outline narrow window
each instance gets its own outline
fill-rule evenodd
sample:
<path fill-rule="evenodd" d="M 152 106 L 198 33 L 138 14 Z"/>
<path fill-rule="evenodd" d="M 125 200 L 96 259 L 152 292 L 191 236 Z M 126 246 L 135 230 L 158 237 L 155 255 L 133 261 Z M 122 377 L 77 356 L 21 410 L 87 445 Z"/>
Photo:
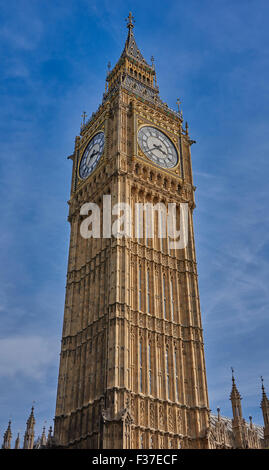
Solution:
<path fill-rule="evenodd" d="M 142 342 L 140 341 L 139 345 L 139 349 L 140 365 L 140 392 L 144 391 L 143 390 L 143 385 L 142 368 Z"/>
<path fill-rule="evenodd" d="M 138 281 L 139 293 L 138 306 L 138 310 L 140 310 L 141 312 L 142 306 L 142 284 L 141 271 L 141 267 L 139 267 L 139 271 L 138 276 L 139 277 Z"/>
<path fill-rule="evenodd" d="M 141 229 L 140 218 L 140 211 L 141 207 L 140 204 L 137 204 L 136 207 L 136 214 L 137 218 L 136 223 L 136 231 L 137 239 L 139 240 L 141 237 L 141 232 L 140 227 Z M 138 167 L 136 167 L 137 171 L 136 172 L 138 175 Z"/>
<path fill-rule="evenodd" d="M 152 392 L 152 378 L 151 361 L 151 346 L 149 343 L 148 348 L 148 359 L 149 381 L 149 393 L 151 396 Z"/>
<path fill-rule="evenodd" d="M 148 217 L 146 211 L 144 215 L 145 219 L 145 245 L 148 246 L 148 222 L 149 224 L 148 220 Z"/>
<path fill-rule="evenodd" d="M 160 250 L 163 251 L 163 212 L 161 211 L 159 212 L 160 220 L 160 229 L 159 227 L 160 233 L 159 232 L 160 239 Z"/>
<path fill-rule="evenodd" d="M 177 358 L 177 351 L 175 348 L 174 353 L 174 360 L 175 374 L 175 378 L 176 394 L 176 400 L 179 401 L 179 391 L 178 384 L 179 386 L 178 381 L 178 375 Z"/>
<path fill-rule="evenodd" d="M 166 297 L 165 282 L 165 275 L 163 275 L 163 305 L 164 317 L 166 320 Z"/>
<path fill-rule="evenodd" d="M 168 348 L 166 348 L 166 375 L 167 391 L 167 398 L 170 399 L 170 388 L 169 371 L 169 363 Z"/>
<path fill-rule="evenodd" d="M 147 270 L 147 313 L 150 313 L 150 283 L 149 270 Z"/>
<path fill-rule="evenodd" d="M 173 281 L 171 278 L 170 283 L 170 292 L 171 308 L 171 318 L 173 322 L 174 320 L 174 304 L 173 287 Z"/>

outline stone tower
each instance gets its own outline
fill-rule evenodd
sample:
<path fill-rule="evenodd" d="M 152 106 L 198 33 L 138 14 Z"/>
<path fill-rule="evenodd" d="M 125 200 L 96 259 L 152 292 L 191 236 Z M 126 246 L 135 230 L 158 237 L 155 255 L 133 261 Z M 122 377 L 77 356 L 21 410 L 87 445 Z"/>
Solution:
<path fill-rule="evenodd" d="M 136 43 L 133 31 L 133 19 L 131 13 L 128 18 L 128 34 L 124 49 L 115 67 L 108 71 L 102 104 L 87 122 L 83 122 L 80 135 L 75 140 L 75 150 L 69 158 L 73 161 L 71 192 L 69 204 L 69 220 L 71 228 L 65 304 L 54 432 L 55 445 L 71 448 L 203 448 L 208 446 L 209 411 L 197 274 L 192 214 L 195 207 L 190 148 L 194 141 L 190 138 L 187 125 L 183 128 L 182 110 L 173 111 L 159 97 L 153 57 L 150 65 L 146 62 Z M 184 202 L 188 218 L 187 228 L 188 244 L 180 249 L 171 247 L 162 220 L 169 202 L 175 204 L 179 222 L 183 221 L 180 206 Z M 111 236 L 108 222 L 118 203 L 128 204 L 132 214 L 129 236 Z M 163 209 L 152 217 L 153 234 L 147 233 L 144 207 L 145 203 L 158 204 Z M 91 202 L 97 203 L 101 210 L 96 212 L 101 229 L 95 228 L 84 218 L 93 211 Z M 82 224 L 88 224 L 88 236 L 82 235 Z M 134 221 L 137 217 L 141 222 L 135 227 Z M 90 229 L 95 237 L 89 237 Z"/>

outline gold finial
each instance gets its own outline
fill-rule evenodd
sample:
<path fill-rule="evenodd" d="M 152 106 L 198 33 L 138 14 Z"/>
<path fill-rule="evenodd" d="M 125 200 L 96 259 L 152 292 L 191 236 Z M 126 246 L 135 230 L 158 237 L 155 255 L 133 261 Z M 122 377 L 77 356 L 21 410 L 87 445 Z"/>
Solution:
<path fill-rule="evenodd" d="M 182 102 L 179 97 L 176 102 L 177 102 L 178 107 L 178 111 L 180 115 L 181 113 L 180 106 L 182 103 Z"/>
<path fill-rule="evenodd" d="M 86 125 L 85 124 L 86 119 L 87 115 L 88 114 L 84 111 L 81 116 L 83 120 L 82 122 L 82 126 Z"/>
<path fill-rule="evenodd" d="M 154 56 L 151 56 L 152 68 L 154 68 Z"/>
<path fill-rule="evenodd" d="M 127 26 L 127 27 L 129 30 L 130 32 L 132 28 L 133 30 L 134 24 L 134 18 L 131 12 L 130 11 L 127 19 L 126 17 L 126 21 L 128 21 Z"/>

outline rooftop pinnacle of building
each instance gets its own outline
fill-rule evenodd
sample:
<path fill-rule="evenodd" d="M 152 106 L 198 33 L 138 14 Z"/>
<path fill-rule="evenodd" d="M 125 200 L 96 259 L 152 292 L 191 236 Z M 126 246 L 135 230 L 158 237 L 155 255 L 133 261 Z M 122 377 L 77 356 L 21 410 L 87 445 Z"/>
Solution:
<path fill-rule="evenodd" d="M 234 375 L 234 371 L 232 367 L 232 388 L 230 396 L 230 400 L 241 400 L 242 398 L 238 390 L 236 385 Z"/>
<path fill-rule="evenodd" d="M 261 377 L 262 389 L 262 394 L 261 407 L 266 406 L 268 406 L 269 408 L 269 400 L 266 394 L 266 391 L 265 390 L 263 377 Z"/>

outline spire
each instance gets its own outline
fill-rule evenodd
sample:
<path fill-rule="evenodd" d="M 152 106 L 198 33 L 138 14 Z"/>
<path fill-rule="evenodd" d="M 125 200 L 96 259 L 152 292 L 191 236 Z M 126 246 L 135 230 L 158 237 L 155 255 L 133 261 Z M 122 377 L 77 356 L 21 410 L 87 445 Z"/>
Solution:
<path fill-rule="evenodd" d="M 135 59 L 148 65 L 140 51 L 136 43 L 133 31 L 134 25 L 134 18 L 131 12 L 130 11 L 128 18 L 125 20 L 127 21 L 128 35 L 125 44 L 124 50 L 121 57 L 128 56 L 131 58 Z"/>
<path fill-rule="evenodd" d="M 238 390 L 235 381 L 234 374 L 234 370 L 235 369 L 231 368 L 232 372 L 232 390 L 230 395 L 230 399 L 236 399 L 241 400 L 242 398 Z"/>
<path fill-rule="evenodd" d="M 242 419 L 242 413 L 241 402 L 242 398 L 238 390 L 235 381 L 234 374 L 234 370 L 235 369 L 231 368 L 232 372 L 232 388 L 230 396 L 230 399 L 232 403 L 233 413 L 234 418 L 237 417 L 241 417 Z"/>
<path fill-rule="evenodd" d="M 46 446 L 47 440 L 45 431 L 45 427 L 44 425 L 41 437 L 40 446 Z"/>
<path fill-rule="evenodd" d="M 52 428 L 52 427 L 51 425 L 48 432 L 47 441 L 47 447 L 51 447 L 53 444 Z"/>
<path fill-rule="evenodd" d="M 128 21 L 127 26 L 127 27 L 129 31 L 129 33 L 131 32 L 134 27 L 134 18 L 131 12 L 129 12 L 128 18 L 125 20 Z"/>
<path fill-rule="evenodd" d="M 262 376 L 261 376 L 262 392 L 262 396 L 261 407 L 264 404 L 268 404 L 269 401 L 265 391 L 264 382 L 264 380 Z"/>
<path fill-rule="evenodd" d="M 18 432 L 17 437 L 15 443 L 15 449 L 20 449 L 20 435 Z"/>
<path fill-rule="evenodd" d="M 261 375 L 262 393 L 261 407 L 263 414 L 264 420 L 264 424 L 265 426 L 269 426 L 269 400 L 266 394 L 265 390 L 263 377 Z"/>
<path fill-rule="evenodd" d="M 11 447 L 11 440 L 12 436 L 11 427 L 11 421 L 9 421 L 7 429 L 4 435 L 2 447 L 2 449 L 10 449 Z"/>
<path fill-rule="evenodd" d="M 110 71 L 111 63 L 109 66 L 107 73 L 105 91 L 103 98 L 103 103 L 108 97 L 112 96 L 122 87 L 130 91 L 140 95 L 143 99 L 148 98 L 155 103 L 159 91 L 156 82 L 156 75 L 153 57 L 150 66 L 144 58 L 137 45 L 134 35 L 134 17 L 130 11 L 127 21 L 127 25 L 128 33 L 122 53 L 116 65 Z"/>
<path fill-rule="evenodd" d="M 26 429 L 24 439 L 24 449 L 33 449 L 34 443 L 34 429 L 35 425 L 34 410 L 34 406 L 32 406 L 31 412 L 26 424 Z"/>

